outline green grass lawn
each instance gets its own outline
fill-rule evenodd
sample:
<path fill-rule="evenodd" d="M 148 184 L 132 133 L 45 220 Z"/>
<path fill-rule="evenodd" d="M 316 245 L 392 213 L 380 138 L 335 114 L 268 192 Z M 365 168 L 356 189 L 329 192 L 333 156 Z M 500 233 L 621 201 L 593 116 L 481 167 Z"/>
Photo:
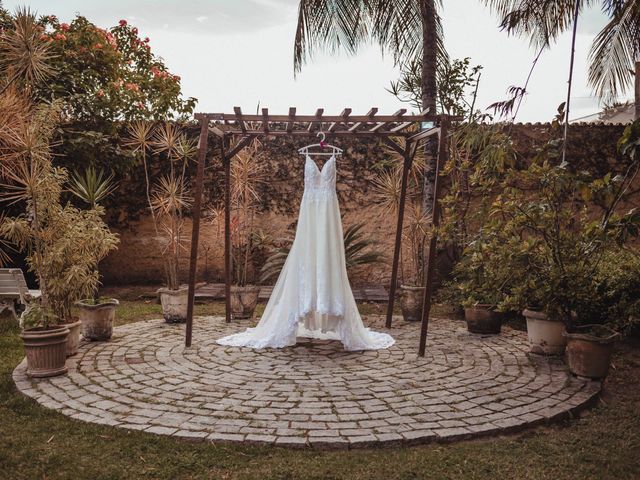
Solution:
<path fill-rule="evenodd" d="M 0 333 L 0 479 L 227 479 L 371 479 L 553 479 L 640 479 L 640 347 L 640 342 L 629 340 L 619 345 L 603 399 L 596 408 L 584 416 L 560 425 L 532 430 L 518 435 L 445 445 L 347 451 L 286 450 L 278 448 L 197 443 L 80 422 L 43 408 L 17 393 L 11 378 L 11 371 L 24 355 L 16 329 L 9 329 Z M 118 312 L 118 324 L 160 317 L 158 304 L 128 298 L 124 300 Z M 196 306 L 196 314 L 220 314 L 224 311 L 221 302 Z M 377 313 L 377 306 L 362 306 L 363 313 Z"/>

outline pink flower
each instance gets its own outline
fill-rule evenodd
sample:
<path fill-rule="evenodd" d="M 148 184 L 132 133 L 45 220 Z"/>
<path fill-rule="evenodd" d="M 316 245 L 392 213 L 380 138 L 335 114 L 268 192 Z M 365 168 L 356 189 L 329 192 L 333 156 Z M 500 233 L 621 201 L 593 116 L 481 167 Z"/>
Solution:
<path fill-rule="evenodd" d="M 100 98 L 102 98 L 104 96 L 104 92 L 103 90 L 99 90 L 96 92 L 96 96 Z"/>
<path fill-rule="evenodd" d="M 63 34 L 61 34 L 59 33 L 54 36 L 55 40 L 62 40 L 62 41 L 66 40 L 66 36 Z"/>
<path fill-rule="evenodd" d="M 122 19 L 119 21 L 119 25 L 123 27 L 127 25 L 127 21 L 123 19 Z"/>
<path fill-rule="evenodd" d="M 172 77 L 174 81 L 179 82 L 181 79 L 181 77 L 177 75 L 173 75 Z"/>
<path fill-rule="evenodd" d="M 138 101 L 137 106 L 140 109 L 144 109 L 145 107 L 144 103 L 140 102 L 139 103 Z"/>
<path fill-rule="evenodd" d="M 138 28 L 134 27 L 132 30 L 133 33 L 137 35 L 138 33 Z"/>
<path fill-rule="evenodd" d="M 98 43 L 94 45 L 94 49 L 99 50 L 103 48 L 103 45 L 100 43 Z"/>
<path fill-rule="evenodd" d="M 125 85 L 125 89 L 132 91 L 139 91 L 139 87 L 137 84 L 133 83 L 126 83 Z"/>
<path fill-rule="evenodd" d="M 145 37 L 144 41 L 145 43 L 149 43 L 150 41 L 149 37 Z"/>
<path fill-rule="evenodd" d="M 51 37 L 47 36 L 49 35 L 43 34 L 38 38 L 42 41 L 48 40 Z"/>
<path fill-rule="evenodd" d="M 60 25 L 60 29 L 63 31 L 69 31 L 70 27 L 69 24 L 65 23 L 63 23 Z"/>

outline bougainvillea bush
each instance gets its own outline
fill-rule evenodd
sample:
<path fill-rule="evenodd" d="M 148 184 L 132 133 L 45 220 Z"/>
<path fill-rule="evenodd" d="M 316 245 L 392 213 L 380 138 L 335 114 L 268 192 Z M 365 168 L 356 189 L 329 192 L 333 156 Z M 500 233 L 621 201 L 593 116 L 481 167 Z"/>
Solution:
<path fill-rule="evenodd" d="M 54 15 L 38 16 L 39 39 L 48 45 L 47 53 L 52 56 L 47 63 L 55 73 L 48 80 L 33 86 L 33 95 L 37 101 L 50 102 L 57 99 L 63 106 L 63 116 L 54 145 L 55 163 L 74 171 L 82 171 L 90 167 L 115 172 L 119 176 L 131 174 L 135 176 L 139 160 L 133 153 L 121 148 L 121 136 L 126 128 L 126 123 L 132 120 L 183 120 L 192 115 L 197 99 L 183 97 L 180 77 L 170 72 L 161 58 L 153 53 L 150 38 L 141 38 L 136 27 L 123 20 L 113 27 L 103 28 L 78 15 L 68 23 L 62 22 Z M 7 30 L 14 28 L 14 16 L 0 5 L 0 29 Z"/>
<path fill-rule="evenodd" d="M 117 26 L 106 29 L 98 27 L 82 16 L 78 16 L 70 23 L 61 23 L 54 15 L 42 17 L 40 21 L 43 28 L 42 39 L 50 43 L 51 51 L 55 56 L 51 64 L 57 73 L 53 80 L 39 87 L 38 94 L 43 98 L 60 98 L 65 100 L 67 112 L 70 118 L 96 123 L 150 119 L 154 120 L 185 117 L 192 113 L 195 103 L 195 98 L 181 98 L 180 76 L 169 72 L 162 59 L 152 53 L 149 38 L 140 39 L 137 28 L 122 19 Z"/>

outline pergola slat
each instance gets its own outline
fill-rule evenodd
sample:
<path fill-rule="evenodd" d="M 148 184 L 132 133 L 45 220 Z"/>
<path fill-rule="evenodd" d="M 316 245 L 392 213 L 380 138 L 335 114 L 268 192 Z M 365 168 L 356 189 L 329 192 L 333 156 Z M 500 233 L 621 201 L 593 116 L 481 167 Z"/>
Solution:
<path fill-rule="evenodd" d="M 322 117 L 324 110 L 323 108 L 318 108 L 316 112 L 315 116 L 318 122 L 322 122 Z M 312 132 L 313 131 L 315 126 L 316 126 L 316 122 L 310 122 L 308 128 L 308 132 Z"/>
<path fill-rule="evenodd" d="M 262 125 L 264 133 L 269 133 L 269 119 L 268 108 L 262 108 L 262 121 L 263 125 Z"/>
<path fill-rule="evenodd" d="M 296 107 L 290 107 L 289 110 L 289 116 L 290 120 L 286 124 L 286 129 L 287 133 L 291 133 L 293 128 L 296 111 Z"/>
<path fill-rule="evenodd" d="M 236 116 L 236 120 L 242 131 L 242 132 L 246 132 L 246 126 L 244 122 L 242 113 L 241 108 L 242 107 L 237 106 L 235 107 L 234 108 L 234 112 Z"/>

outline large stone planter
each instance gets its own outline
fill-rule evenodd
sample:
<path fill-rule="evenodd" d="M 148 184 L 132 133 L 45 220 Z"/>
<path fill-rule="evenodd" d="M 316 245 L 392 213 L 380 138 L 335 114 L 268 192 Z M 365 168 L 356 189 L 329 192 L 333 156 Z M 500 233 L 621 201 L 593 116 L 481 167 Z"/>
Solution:
<path fill-rule="evenodd" d="M 84 300 L 76 302 L 79 312 L 80 321 L 82 322 L 82 334 L 85 339 L 93 341 L 105 341 L 110 339 L 112 335 L 116 308 L 119 304 L 118 300 L 114 299 L 111 299 L 95 304 L 90 300 Z"/>
<path fill-rule="evenodd" d="M 231 286 L 231 293 L 230 297 L 231 301 L 231 312 L 233 318 L 244 319 L 253 318 L 254 313 L 258 302 L 260 287 L 253 285 L 247 285 L 245 286 Z"/>
<path fill-rule="evenodd" d="M 166 288 L 161 288 L 158 290 L 164 318 L 167 323 L 185 323 L 187 318 L 188 298 L 188 287 L 181 287 L 180 289 L 174 290 Z"/>
<path fill-rule="evenodd" d="M 468 331 L 472 333 L 485 334 L 499 334 L 501 330 L 502 318 L 502 314 L 495 311 L 495 305 L 483 304 L 477 304 L 471 307 L 465 308 L 464 313 Z"/>
<path fill-rule="evenodd" d="M 521 313 L 526 317 L 528 338 L 530 345 L 530 351 L 534 353 L 548 355 L 559 355 L 563 354 L 566 346 L 565 327 L 562 322 L 549 320 L 545 314 L 541 312 L 526 309 Z"/>
<path fill-rule="evenodd" d="M 618 333 L 602 325 L 586 325 L 581 327 L 577 327 L 575 332 L 565 333 L 567 341 L 566 353 L 570 371 L 575 375 L 597 379 L 598 378 L 603 378 L 607 375 L 614 344 L 619 335 Z"/>
<path fill-rule="evenodd" d="M 77 353 L 79 347 L 80 339 L 80 335 L 82 327 L 82 322 L 77 318 L 76 321 L 65 325 L 69 330 L 69 334 L 67 340 L 67 357 L 71 356 Z"/>
<path fill-rule="evenodd" d="M 47 328 L 36 328 L 24 330 L 20 335 L 23 341 L 27 362 L 27 374 L 33 377 L 49 377 L 61 375 L 67 372 L 66 362 L 67 354 L 67 340 L 69 333 L 69 329 L 64 324 Z"/>
<path fill-rule="evenodd" d="M 403 317 L 405 321 L 421 321 L 422 319 L 423 306 L 425 287 L 402 285 L 400 287 L 400 304 Z"/>

